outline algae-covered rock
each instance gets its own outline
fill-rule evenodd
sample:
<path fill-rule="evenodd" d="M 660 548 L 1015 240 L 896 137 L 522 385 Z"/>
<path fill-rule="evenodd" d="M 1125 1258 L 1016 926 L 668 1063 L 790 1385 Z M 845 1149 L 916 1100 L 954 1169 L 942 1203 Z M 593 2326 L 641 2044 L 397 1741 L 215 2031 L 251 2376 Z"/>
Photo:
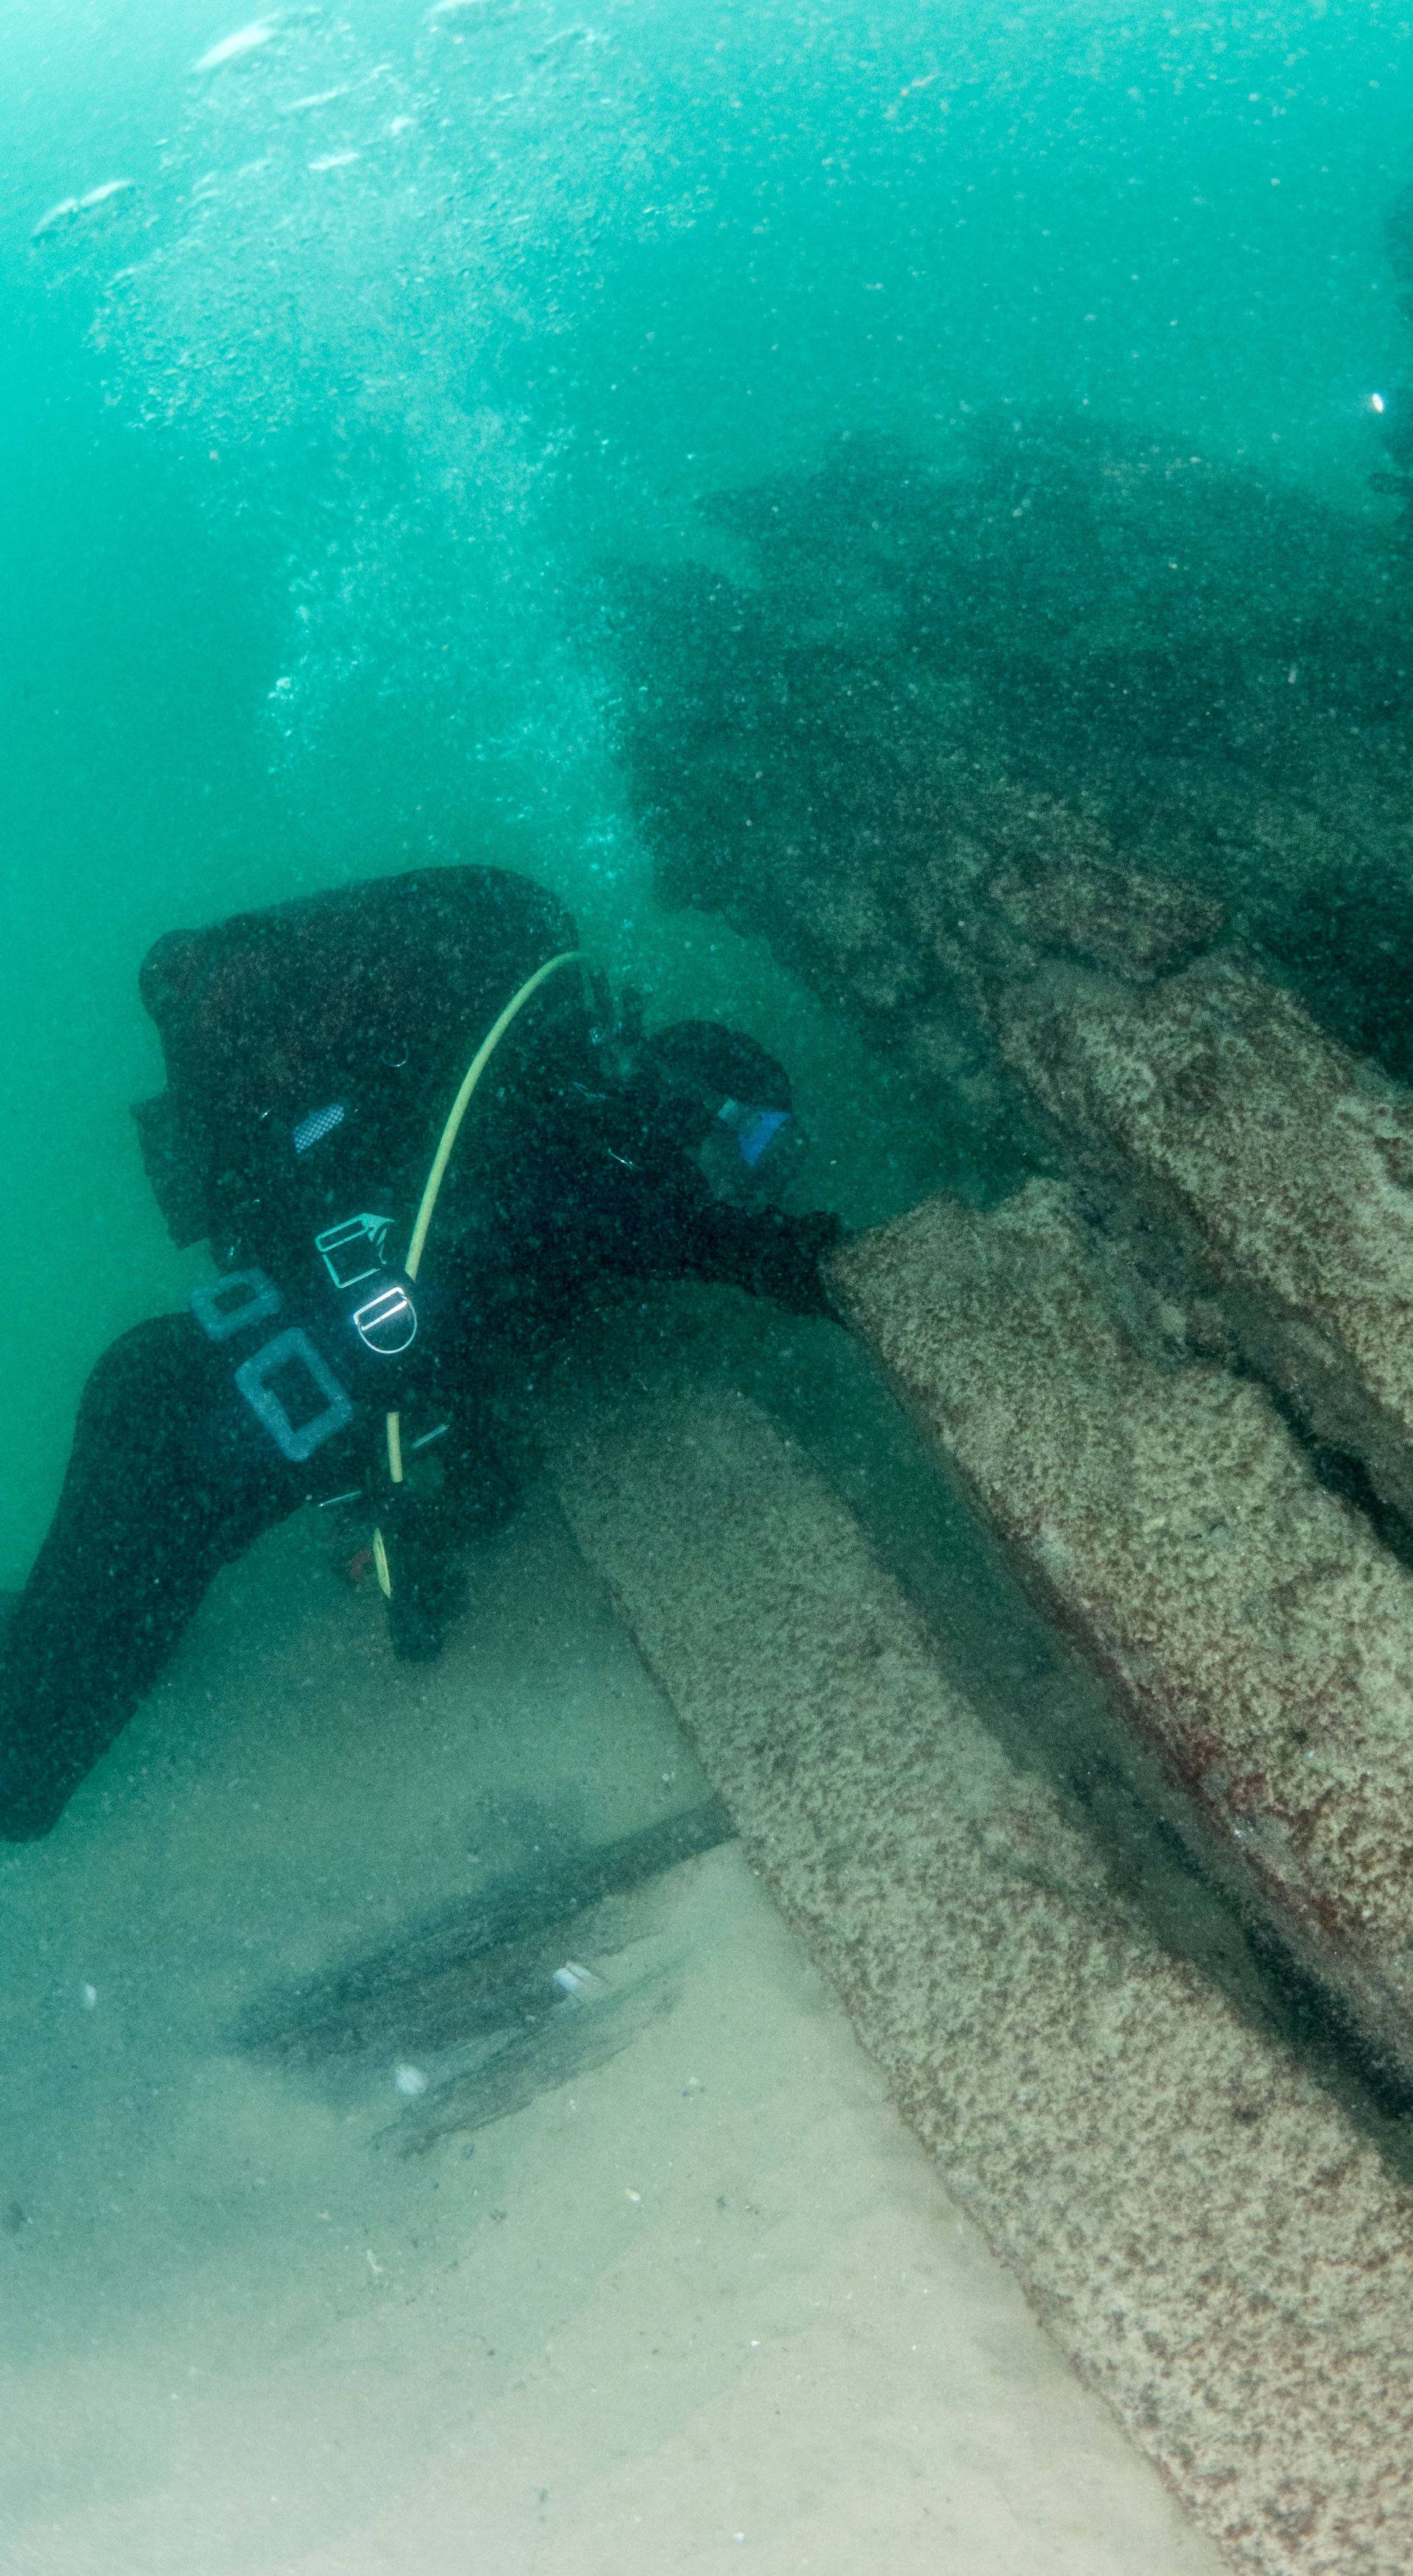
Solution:
<path fill-rule="evenodd" d="M 996 1023 L 1004 1060 L 1053 1119 L 1064 1152 L 1101 1184 L 1111 1182 L 1147 1229 L 1146 1256 L 1166 1237 L 1189 1259 L 1194 1276 L 1217 1286 L 1237 1343 L 1290 1396 L 1320 1436 L 1364 1459 L 1380 1492 L 1406 1514 L 1413 1514 L 1413 1099 L 1327 1037 L 1291 994 L 1216 956 L 1141 992 L 1102 977 L 1060 973 L 1011 991 Z"/>
<path fill-rule="evenodd" d="M 1070 862 L 1057 868 L 1032 859 L 1028 865 L 1003 868 L 990 881 L 987 894 L 1010 923 L 1043 952 L 1064 954 L 1133 980 L 1144 980 L 1184 965 L 1219 937 L 1225 918 L 1221 904 L 1188 884 L 1134 868 Z"/>
<path fill-rule="evenodd" d="M 742 1831 L 748 1855 L 838 1991 L 903 2110 L 1086 2382 L 1100 2390 L 1191 2511 L 1247 2576 L 1404 2576 L 1413 2485 L 1404 2430 L 1413 2263 L 1413 2195 L 1309 2069 L 1150 1933 L 1044 1779 L 1012 1762 L 947 1672 L 942 1649 L 833 1491 L 748 1402 L 659 1389 L 636 1395 L 554 1449 L 556 1484 L 581 1546 L 608 1584 Z M 923 1272 L 935 1218 L 856 1246 L 838 1265 L 850 1296 Z M 1027 1436 L 1026 1404 L 1045 1383 L 1022 1349 L 1015 1409 L 996 1420 L 998 1470 Z M 967 1310 L 956 1327 L 957 1373 L 973 1350 Z M 1082 1515 L 1068 1515 L 1079 1570 L 1088 1546 Z"/>
<path fill-rule="evenodd" d="M 1105 1681 L 1141 1749 L 1156 1757 L 1182 1827 L 1356 2019 L 1375 2051 L 1413 2081 L 1413 1577 L 1378 1542 L 1364 1519 L 1326 1492 L 1262 1389 L 1210 1361 L 1161 1366 L 1114 1319 L 1074 1201 L 1061 1184 L 1038 1182 L 987 1216 L 940 1197 L 845 1247 L 830 1264 L 836 1297 L 1001 1541 L 1023 1581 Z"/>
<path fill-rule="evenodd" d="M 877 441 L 844 440 L 817 464 L 702 503 L 708 545 L 729 545 L 732 569 L 688 563 L 620 577 L 606 628 L 622 684 L 613 701 L 628 790 L 664 899 L 719 908 L 861 1021 L 872 1045 L 908 1056 L 910 1011 L 970 1008 L 975 977 L 1023 959 L 1027 940 L 1125 972 L 1169 971 L 1212 936 L 1195 922 L 1141 963 L 1142 940 L 1110 937 L 1102 876 L 1082 906 L 1045 884 L 1091 868 L 1175 881 L 1224 909 L 1234 936 L 1263 948 L 1337 1037 L 1412 1079 L 1413 834 L 1406 785 L 1413 712 L 1413 629 L 1385 531 L 1200 455 L 1076 415 L 1002 410 L 968 417 L 926 458 Z M 879 955 L 842 957 L 825 916 L 856 918 L 865 892 L 878 920 Z M 926 989 L 905 992 L 893 976 L 899 936 L 918 940 Z M 977 879 L 996 885 L 1000 899 L 975 907 Z"/>

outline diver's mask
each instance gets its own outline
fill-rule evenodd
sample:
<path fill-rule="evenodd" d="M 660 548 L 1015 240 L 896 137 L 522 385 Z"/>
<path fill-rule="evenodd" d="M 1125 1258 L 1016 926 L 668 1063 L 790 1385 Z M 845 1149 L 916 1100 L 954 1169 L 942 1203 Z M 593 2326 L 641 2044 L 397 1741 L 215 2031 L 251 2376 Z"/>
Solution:
<path fill-rule="evenodd" d="M 793 1183 L 810 1149 L 799 1119 L 790 1111 L 747 1103 L 728 1097 L 719 1104 L 693 1156 L 716 1198 L 736 1206 L 755 1207 L 779 1203 Z"/>

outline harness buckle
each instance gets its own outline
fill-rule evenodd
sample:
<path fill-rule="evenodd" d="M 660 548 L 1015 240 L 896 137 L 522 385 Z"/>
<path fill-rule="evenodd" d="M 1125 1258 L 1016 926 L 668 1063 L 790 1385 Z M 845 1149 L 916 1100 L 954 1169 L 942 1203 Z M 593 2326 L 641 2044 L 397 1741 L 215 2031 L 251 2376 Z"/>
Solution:
<path fill-rule="evenodd" d="M 413 1302 L 399 1282 L 393 1282 L 352 1312 L 351 1319 L 365 1346 L 378 1356 L 393 1357 L 406 1350 L 416 1337 L 418 1320 Z"/>
<path fill-rule="evenodd" d="M 272 1340 L 234 1372 L 236 1388 L 288 1462 L 302 1465 L 320 1446 L 354 1419 L 354 1404 L 303 1329 L 294 1326 Z M 299 1421 L 272 1381 L 289 1370 L 302 1371 L 322 1403 L 322 1409 Z M 295 1387 L 287 1383 L 286 1393 L 293 1399 Z"/>
<path fill-rule="evenodd" d="M 261 1268 L 253 1267 L 223 1275 L 215 1281 L 200 1284 L 189 1293 L 188 1303 L 190 1312 L 211 1341 L 218 1343 L 280 1311 L 283 1298 Z"/>
<path fill-rule="evenodd" d="M 384 1268 L 383 1251 L 393 1219 L 362 1212 L 328 1228 L 315 1237 L 315 1246 L 335 1287 L 342 1290 L 354 1287 Z"/>

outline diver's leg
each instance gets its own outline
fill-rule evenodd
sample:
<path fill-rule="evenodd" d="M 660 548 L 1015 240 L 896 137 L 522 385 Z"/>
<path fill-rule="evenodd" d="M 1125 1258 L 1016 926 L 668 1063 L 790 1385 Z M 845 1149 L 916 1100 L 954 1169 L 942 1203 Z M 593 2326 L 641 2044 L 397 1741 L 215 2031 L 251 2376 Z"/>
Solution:
<path fill-rule="evenodd" d="M 303 1483 L 270 1445 L 244 1441 L 231 1388 L 231 1362 L 187 1316 L 170 1316 L 137 1326 L 97 1363 L 81 1401 L 70 1462 L 52 1526 L 0 1640 L 0 1838 L 26 1841 L 49 1832 L 70 1796 L 152 1688 L 216 1571 L 300 1503 Z"/>

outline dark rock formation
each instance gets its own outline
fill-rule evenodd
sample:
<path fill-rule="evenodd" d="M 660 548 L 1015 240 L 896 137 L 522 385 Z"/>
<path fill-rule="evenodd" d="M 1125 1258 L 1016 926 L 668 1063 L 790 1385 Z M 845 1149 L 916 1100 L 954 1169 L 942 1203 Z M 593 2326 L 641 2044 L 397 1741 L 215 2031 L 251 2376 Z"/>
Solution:
<path fill-rule="evenodd" d="M 968 971 L 937 937 L 952 922 L 964 953 L 975 944 L 986 884 L 1021 873 L 1035 921 L 1046 874 L 1077 865 L 1181 879 L 1221 905 L 1236 936 L 1259 945 L 1333 1033 L 1401 1074 L 1413 1072 L 1413 1009 L 1403 962 L 1413 951 L 1413 822 L 1405 790 L 1413 697 L 1413 593 L 1399 546 L 1310 502 L 1077 419 L 1002 416 L 975 425 L 944 466 L 847 441 L 826 465 L 710 502 L 702 516 L 735 570 L 684 566 L 618 582 L 608 627 L 621 681 L 618 729 L 631 795 L 666 901 L 707 905 L 757 934 L 923 1082 L 941 1082 L 1009 1171 L 1029 1148 L 1024 1116 L 973 1014 Z"/>
<path fill-rule="evenodd" d="M 1350 1037 L 1413 1073 L 1413 837 L 1402 745 L 1405 636 L 1413 670 L 1413 607 L 1372 538 L 1295 499 L 1076 424 L 986 426 L 949 471 L 846 446 L 828 468 L 717 502 L 709 515 L 751 559 L 756 587 L 702 571 L 654 576 L 619 622 L 628 660 L 650 641 L 653 676 L 623 718 L 624 750 L 663 889 L 759 933 L 970 1139 L 970 1161 L 995 1193 L 1037 1169 L 1076 1172 L 1102 1201 L 1140 1271 L 1185 1320 L 1177 1335 L 1242 1355 L 1280 1387 L 1319 1439 L 1362 1460 L 1383 1499 L 1413 1517 L 1413 1110 L 1345 1048 Z"/>

